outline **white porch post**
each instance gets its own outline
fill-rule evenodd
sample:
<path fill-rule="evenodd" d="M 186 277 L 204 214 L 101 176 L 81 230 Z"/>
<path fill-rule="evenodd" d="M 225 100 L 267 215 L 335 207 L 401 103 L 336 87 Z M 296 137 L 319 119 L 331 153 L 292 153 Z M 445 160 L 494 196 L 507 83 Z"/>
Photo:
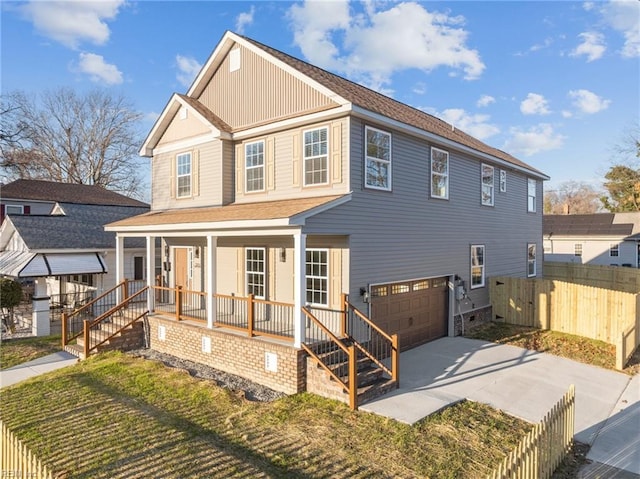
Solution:
<path fill-rule="evenodd" d="M 124 279 L 124 239 L 125 238 L 116 233 L 116 272 L 115 270 L 116 278 L 116 285 L 121 283 Z M 116 297 L 119 304 L 122 299 L 121 290 L 119 287 L 116 292 Z"/>
<path fill-rule="evenodd" d="M 147 295 L 147 307 L 149 312 L 154 311 L 155 307 L 154 302 L 155 296 L 153 287 L 155 284 L 155 259 L 156 255 L 155 248 L 155 242 L 156 238 L 153 236 L 146 236 L 146 249 L 147 253 L 146 264 L 146 273 L 148 290 Z"/>
<path fill-rule="evenodd" d="M 32 302 L 33 309 L 32 316 L 32 334 L 35 336 L 50 336 L 50 307 L 49 303 L 50 299 L 47 293 L 47 285 L 45 277 L 39 277 L 35 279 L 34 292 Z"/>
<path fill-rule="evenodd" d="M 294 312 L 293 316 L 294 320 L 294 347 L 300 348 L 305 339 L 305 317 L 302 312 L 302 308 L 305 304 L 306 280 L 306 235 L 299 232 L 294 234 Z"/>
<path fill-rule="evenodd" d="M 217 311 L 214 296 L 217 290 L 216 280 L 217 274 L 217 237 L 207 235 L 206 277 L 206 290 L 207 294 L 206 298 L 207 318 L 207 327 L 211 329 L 213 328 L 216 320 Z"/>

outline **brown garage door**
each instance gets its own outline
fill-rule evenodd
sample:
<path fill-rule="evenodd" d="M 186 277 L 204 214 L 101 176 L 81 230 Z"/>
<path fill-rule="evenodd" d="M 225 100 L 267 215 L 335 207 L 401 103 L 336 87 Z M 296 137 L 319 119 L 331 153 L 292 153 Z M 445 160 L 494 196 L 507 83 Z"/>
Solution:
<path fill-rule="evenodd" d="M 382 285 L 371 286 L 371 316 L 372 320 L 390 334 L 398 333 L 401 350 L 406 350 L 427 342 L 447 335 L 448 329 L 448 307 L 449 299 L 448 281 L 446 277 L 426 279 L 393 283 Z"/>

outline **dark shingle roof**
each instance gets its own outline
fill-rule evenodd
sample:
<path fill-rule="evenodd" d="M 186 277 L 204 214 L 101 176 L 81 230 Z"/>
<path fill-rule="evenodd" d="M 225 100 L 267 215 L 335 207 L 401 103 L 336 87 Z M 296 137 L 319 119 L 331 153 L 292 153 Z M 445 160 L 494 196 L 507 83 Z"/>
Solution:
<path fill-rule="evenodd" d="M 482 153 L 487 154 L 539 174 L 545 174 L 518 159 L 503 151 L 490 146 L 458 129 L 438 118 L 365 87 L 284 53 L 247 37 L 242 38 L 316 81 L 358 107 L 380 114 L 389 118 L 432 133 L 449 140 L 453 141 Z"/>
<path fill-rule="evenodd" d="M 613 224 L 615 214 L 611 213 L 601 213 L 597 214 L 575 215 L 543 215 L 543 235 L 566 236 L 627 236 L 632 234 L 633 230 L 633 224 Z"/>
<path fill-rule="evenodd" d="M 45 201 L 92 205 L 104 205 L 138 207 L 148 207 L 148 204 L 106 189 L 100 186 L 53 182 L 52 181 L 19 179 L 0 187 L 0 198 L 4 199 Z"/>
<path fill-rule="evenodd" d="M 11 216 L 11 220 L 27 247 L 31 250 L 64 249 L 111 249 L 115 247 L 115 233 L 104 231 L 104 225 L 116 221 L 132 216 L 149 212 L 149 207 L 112 206 L 98 205 L 82 205 L 62 202 L 61 206 L 66 215 L 47 216 L 43 215 L 19 215 Z M 128 238 L 126 242 L 126 247 L 145 247 L 145 238 Z"/>

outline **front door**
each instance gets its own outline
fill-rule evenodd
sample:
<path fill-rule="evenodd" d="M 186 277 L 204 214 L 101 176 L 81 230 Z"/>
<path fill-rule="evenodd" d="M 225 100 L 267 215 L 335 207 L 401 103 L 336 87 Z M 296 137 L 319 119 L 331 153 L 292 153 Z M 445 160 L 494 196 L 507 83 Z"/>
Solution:
<path fill-rule="evenodd" d="M 187 290 L 191 289 L 190 260 L 190 248 L 182 247 L 176 247 L 174 250 L 174 263 L 175 267 L 174 271 L 175 277 L 175 287 L 182 286 L 183 289 Z"/>

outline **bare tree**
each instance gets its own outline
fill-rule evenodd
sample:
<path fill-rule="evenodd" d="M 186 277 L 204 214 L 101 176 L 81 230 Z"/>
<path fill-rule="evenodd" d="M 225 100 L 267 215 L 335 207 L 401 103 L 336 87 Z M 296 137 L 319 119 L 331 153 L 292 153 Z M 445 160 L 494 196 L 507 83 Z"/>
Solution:
<path fill-rule="evenodd" d="M 20 92 L 15 92 L 2 99 L 2 136 L 0 140 L 0 166 L 6 179 L 29 178 L 81 184 L 97 185 L 132 196 L 141 196 L 140 186 L 143 180 L 140 173 L 141 160 L 137 153 L 141 138 L 138 126 L 141 116 L 123 96 L 115 96 L 103 90 L 95 90 L 81 95 L 68 87 L 42 93 L 39 103 Z"/>
<path fill-rule="evenodd" d="M 544 214 L 590 214 L 598 212 L 601 208 L 600 199 L 600 193 L 590 185 L 583 182 L 570 181 L 560 184 L 557 190 L 546 191 L 544 195 Z"/>
<path fill-rule="evenodd" d="M 613 164 L 604 176 L 605 180 L 604 185 L 607 194 L 601 197 L 602 203 L 606 209 L 612 212 L 635 212 L 640 211 L 640 124 L 636 123 L 624 132 L 620 140 L 613 148 Z"/>

